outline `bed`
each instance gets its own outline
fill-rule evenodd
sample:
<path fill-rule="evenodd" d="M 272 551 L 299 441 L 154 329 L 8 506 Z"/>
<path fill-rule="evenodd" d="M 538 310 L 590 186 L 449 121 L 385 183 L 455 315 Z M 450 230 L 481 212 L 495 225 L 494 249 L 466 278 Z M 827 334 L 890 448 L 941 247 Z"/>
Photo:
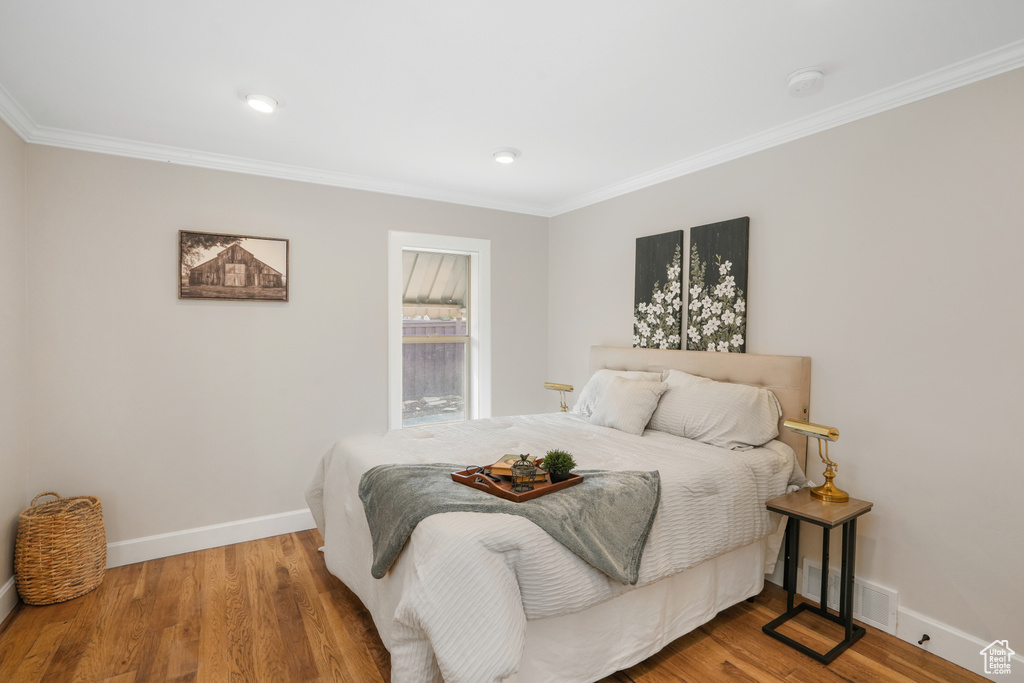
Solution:
<path fill-rule="evenodd" d="M 774 569 L 784 527 L 779 516 L 764 510 L 764 501 L 802 484 L 806 440 L 785 429 L 762 447 L 730 450 L 650 429 L 636 435 L 592 423 L 595 417 L 571 413 L 497 418 L 444 425 L 430 425 L 340 440 L 324 457 L 307 491 L 307 501 L 325 541 L 325 563 L 366 605 L 391 656 L 394 683 L 479 683 L 503 680 L 511 683 L 590 682 L 646 659 L 668 643 L 714 617 L 721 610 L 762 591 L 765 573 Z M 359 493 L 360 478 L 371 468 L 388 462 L 487 465 L 503 453 L 541 453 L 553 444 L 570 446 L 581 468 L 659 471 L 662 495 L 634 586 L 620 583 L 579 559 L 529 520 L 510 515 L 456 512 L 434 515 L 421 521 L 385 577 L 371 577 L 372 543 Z M 721 382 L 770 389 L 783 419 L 808 417 L 810 358 L 592 347 L 590 370 L 643 371 L 667 375 L 672 370 Z"/>

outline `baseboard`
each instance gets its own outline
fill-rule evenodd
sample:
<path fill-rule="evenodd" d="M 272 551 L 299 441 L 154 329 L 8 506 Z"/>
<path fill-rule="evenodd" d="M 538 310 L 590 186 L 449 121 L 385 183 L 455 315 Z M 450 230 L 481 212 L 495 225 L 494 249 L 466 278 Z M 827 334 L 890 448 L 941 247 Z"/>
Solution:
<path fill-rule="evenodd" d="M 308 508 L 294 511 L 146 537 L 111 543 L 107 545 L 107 564 L 109 568 L 165 557 L 314 528 L 316 524 Z"/>
<path fill-rule="evenodd" d="M 1019 680 L 1002 675 L 986 675 L 984 669 L 984 658 L 981 653 L 990 643 L 955 628 L 909 609 L 900 607 L 896 636 L 972 672 L 993 680 Z M 1024 660 L 1018 654 L 1012 657 L 1011 667 L 1014 674 L 1024 674 Z M 930 638 L 922 644 L 917 644 L 925 633 Z"/>
<path fill-rule="evenodd" d="M 19 596 L 16 589 L 15 578 L 12 576 L 0 589 L 0 625 L 4 621 L 17 604 L 19 600 Z"/>
<path fill-rule="evenodd" d="M 289 512 L 129 540 L 107 544 L 107 564 L 109 568 L 195 551 L 310 529 L 316 525 L 308 508 Z M 15 580 L 13 576 L 0 587 L 0 624 L 4 621 L 19 601 Z"/>
<path fill-rule="evenodd" d="M 898 610 L 895 636 L 922 649 L 981 676 L 997 681 L 1024 680 L 1024 659 L 1019 655 L 1013 655 L 1011 664 L 1012 672 L 1017 677 L 1008 677 L 1004 675 L 985 675 L 985 661 L 980 652 L 990 644 L 984 640 L 907 608 L 900 606 Z M 782 574 L 779 568 L 784 563 L 780 560 L 773 575 L 766 575 L 766 580 L 782 587 Z M 797 569 L 797 587 L 802 586 L 802 569 Z M 930 638 L 922 644 L 918 644 L 925 633 Z"/>

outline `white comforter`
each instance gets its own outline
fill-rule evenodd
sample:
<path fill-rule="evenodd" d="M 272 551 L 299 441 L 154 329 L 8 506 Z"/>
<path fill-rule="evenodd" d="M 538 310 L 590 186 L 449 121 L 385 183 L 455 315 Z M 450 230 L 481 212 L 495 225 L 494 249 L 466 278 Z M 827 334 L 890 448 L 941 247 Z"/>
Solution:
<path fill-rule="evenodd" d="M 779 441 L 746 452 L 725 450 L 651 430 L 639 436 L 589 424 L 586 418 L 571 414 L 545 414 L 406 428 L 381 435 L 342 439 L 326 454 L 307 492 L 307 500 L 325 540 L 326 567 L 356 593 L 369 610 L 391 656 L 393 683 L 436 682 L 441 677 L 449 683 L 480 683 L 499 680 L 516 672 L 523 652 L 525 621 L 577 612 L 631 589 L 588 565 L 528 520 L 517 516 L 458 512 L 431 516 L 420 523 L 388 575 L 379 581 L 371 578 L 371 539 L 357 490 L 362 473 L 379 464 L 444 462 L 486 466 L 505 453 L 528 453 L 538 456 L 555 447 L 572 452 L 580 468 L 661 471 L 662 499 L 641 563 L 638 586 L 643 586 L 774 533 L 781 518 L 765 510 L 764 501 L 803 481 L 791 449 Z"/>

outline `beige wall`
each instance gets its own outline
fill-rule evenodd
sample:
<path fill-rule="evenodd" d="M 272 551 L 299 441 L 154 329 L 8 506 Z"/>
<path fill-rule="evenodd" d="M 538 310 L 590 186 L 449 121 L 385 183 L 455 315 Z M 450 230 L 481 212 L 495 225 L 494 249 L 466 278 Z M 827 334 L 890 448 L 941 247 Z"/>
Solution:
<path fill-rule="evenodd" d="M 856 497 L 874 501 L 875 509 L 860 522 L 857 571 L 863 578 L 900 591 L 901 604 L 989 642 L 997 638 L 1024 643 L 1024 592 L 1021 588 L 1024 463 L 1014 429 L 1022 406 L 1024 317 L 1021 267 L 1024 239 L 1024 70 L 1019 70 L 550 220 L 549 377 L 582 386 L 587 376 L 587 348 L 594 344 L 631 345 L 634 241 L 637 237 L 742 216 L 751 216 L 748 351 L 755 353 L 810 355 L 813 360 L 811 419 L 837 426 L 843 435 L 831 452 L 840 465 L 838 483 Z M 820 464 L 810 468 L 820 483 Z"/>
<path fill-rule="evenodd" d="M 28 151 L 29 223 L 28 254 L 32 393 L 29 489 L 101 496 L 111 542 L 305 508 L 303 492 L 321 455 L 342 434 L 387 428 L 387 233 L 390 229 L 490 238 L 492 251 L 493 413 L 500 414 L 544 411 L 547 276 L 545 219 L 483 209 L 32 145 Z M 195 302 L 176 299 L 177 231 L 183 229 L 290 238 L 290 303 Z"/>
<path fill-rule="evenodd" d="M 0 590 L 13 577 L 13 552 L 18 515 L 26 505 L 26 471 L 28 462 L 27 411 L 28 376 L 26 370 L 27 326 L 25 247 L 26 230 L 24 172 L 26 145 L 6 124 L 0 122 L 0 293 L 0 416 Z M 0 620 L 4 615 L 4 602 L 0 599 Z"/>

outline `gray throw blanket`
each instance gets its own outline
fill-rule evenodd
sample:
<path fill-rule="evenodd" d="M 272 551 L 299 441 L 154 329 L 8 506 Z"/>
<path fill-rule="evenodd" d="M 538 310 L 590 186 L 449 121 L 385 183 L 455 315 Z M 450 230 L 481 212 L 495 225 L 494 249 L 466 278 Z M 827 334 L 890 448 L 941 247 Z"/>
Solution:
<path fill-rule="evenodd" d="M 522 516 L 535 523 L 567 548 L 600 571 L 625 584 L 636 584 L 644 548 L 659 505 L 661 489 L 659 472 L 617 471 L 576 471 L 584 476 L 584 482 L 563 490 L 517 504 L 452 481 L 450 473 L 465 468 L 459 465 L 435 464 L 405 465 L 389 464 L 374 467 L 362 475 L 359 490 L 372 537 L 373 555 L 372 575 L 378 579 L 385 576 L 419 521 L 433 514 L 459 511 L 501 513 Z"/>

